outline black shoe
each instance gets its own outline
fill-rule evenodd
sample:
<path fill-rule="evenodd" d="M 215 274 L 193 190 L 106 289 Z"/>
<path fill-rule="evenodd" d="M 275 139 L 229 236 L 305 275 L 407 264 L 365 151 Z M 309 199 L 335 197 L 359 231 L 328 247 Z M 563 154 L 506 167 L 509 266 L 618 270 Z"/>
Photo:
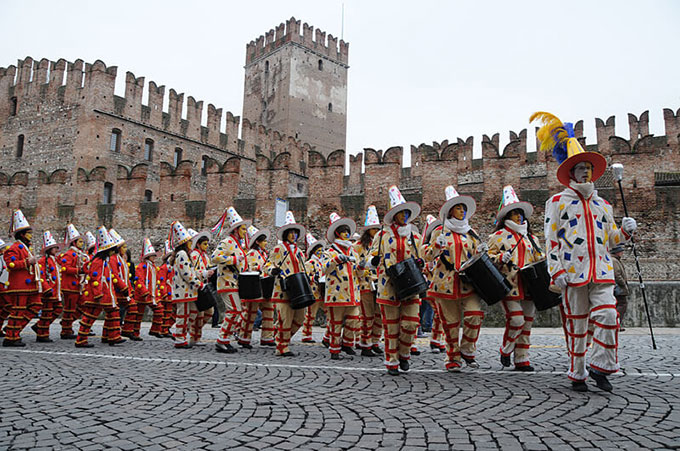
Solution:
<path fill-rule="evenodd" d="M 350 346 L 342 346 L 341 349 L 342 352 L 344 352 L 349 355 L 356 355 L 356 353 L 352 347 Z"/>
<path fill-rule="evenodd" d="M 90 348 L 94 347 L 94 344 L 88 343 L 75 343 L 75 347 L 78 348 Z"/>
<path fill-rule="evenodd" d="M 63 340 L 69 340 L 77 338 L 77 335 L 73 333 L 69 334 L 64 334 L 59 337 Z"/>
<path fill-rule="evenodd" d="M 122 331 L 121 336 L 124 337 L 132 339 L 134 337 L 134 333 L 132 332 L 123 332 Z"/>
<path fill-rule="evenodd" d="M 143 341 L 143 338 L 142 337 L 133 335 L 130 339 L 132 341 Z"/>
<path fill-rule="evenodd" d="M 316 343 L 316 342 L 313 338 L 309 337 L 310 338 L 303 338 L 301 341 L 301 342 L 306 343 Z"/>
<path fill-rule="evenodd" d="M 88 336 L 96 336 L 96 333 L 91 331 L 88 333 Z"/>
<path fill-rule="evenodd" d="M 2 346 L 5 347 L 24 347 L 27 345 L 24 343 L 20 340 L 9 340 L 5 338 L 3 341 Z"/>
<path fill-rule="evenodd" d="M 514 371 L 525 372 L 531 372 L 535 371 L 534 367 L 530 365 L 521 365 L 519 366 L 515 365 L 514 370 Z"/>
<path fill-rule="evenodd" d="M 329 348 L 329 341 L 328 341 L 324 339 L 322 339 L 322 344 L 327 348 Z"/>
<path fill-rule="evenodd" d="M 37 323 L 36 323 L 31 326 L 31 330 L 37 334 L 38 332 L 38 328 Z"/>
<path fill-rule="evenodd" d="M 377 356 L 371 348 L 365 348 L 367 349 L 362 349 L 361 354 L 361 356 L 366 357 L 375 357 Z"/>
<path fill-rule="evenodd" d="M 440 353 L 441 351 L 440 346 L 434 343 L 430 343 L 430 348 L 432 352 L 436 353 Z"/>
<path fill-rule="evenodd" d="M 104 344 L 109 343 L 109 339 L 107 338 L 101 338 L 101 343 Z M 89 334 L 88 335 L 89 337 Z"/>
<path fill-rule="evenodd" d="M 466 358 L 464 357 L 463 359 L 466 363 L 467 367 L 473 369 L 479 369 L 480 366 L 479 365 L 474 358 Z"/>
<path fill-rule="evenodd" d="M 237 352 L 237 349 L 235 348 L 230 344 L 216 343 L 215 348 L 216 351 L 220 353 L 232 354 Z"/>
<path fill-rule="evenodd" d="M 591 369 L 589 372 L 590 377 L 595 380 L 597 387 L 605 391 L 610 392 L 613 390 L 613 387 L 606 377 L 606 375 Z"/>
<path fill-rule="evenodd" d="M 190 349 L 192 348 L 191 344 L 187 343 L 183 343 L 185 344 L 175 344 L 174 347 L 176 349 Z"/>
<path fill-rule="evenodd" d="M 254 347 L 249 343 L 243 342 L 239 342 L 239 346 L 240 346 L 245 349 L 251 349 Z"/>
<path fill-rule="evenodd" d="M 586 383 L 583 381 L 572 381 L 571 386 L 572 390 L 578 392 L 588 392 L 588 388 Z"/>
<path fill-rule="evenodd" d="M 394 368 L 391 368 L 387 370 L 387 373 L 392 376 L 398 376 L 400 374 L 398 369 Z"/>
<path fill-rule="evenodd" d="M 330 359 L 333 360 L 341 360 L 343 359 L 341 355 L 338 353 L 333 353 L 330 355 Z"/>
<path fill-rule="evenodd" d="M 109 346 L 114 346 L 125 343 L 127 340 L 124 338 L 120 337 L 120 338 L 113 340 L 109 340 L 108 342 Z"/>
<path fill-rule="evenodd" d="M 296 354 L 291 351 L 287 351 L 287 352 L 280 354 L 278 354 L 278 356 L 283 357 L 294 357 Z"/>
<path fill-rule="evenodd" d="M 505 356 L 501 354 L 500 359 L 500 361 L 503 367 L 507 367 L 511 366 L 511 360 L 510 356 Z"/>
<path fill-rule="evenodd" d="M 372 346 L 371 349 L 374 353 L 378 355 L 382 355 L 383 354 L 383 350 L 381 349 L 379 345 L 376 344 Z"/>
<path fill-rule="evenodd" d="M 160 338 L 164 338 L 164 335 L 156 332 L 149 332 L 149 334 L 148 335 L 153 337 Z"/>
<path fill-rule="evenodd" d="M 51 342 L 55 341 L 48 337 L 37 337 L 36 342 L 43 343 L 53 343 Z"/>
<path fill-rule="evenodd" d="M 400 370 L 404 372 L 408 372 L 410 369 L 410 367 L 409 360 L 405 359 L 399 359 L 399 366 Z"/>
<path fill-rule="evenodd" d="M 410 354 L 414 356 L 419 356 L 421 353 L 421 351 L 416 348 L 412 348 L 414 349 L 411 349 Z"/>
<path fill-rule="evenodd" d="M 276 343 L 272 341 L 270 342 L 262 342 L 261 340 L 260 345 L 261 346 L 265 346 L 272 347 L 276 346 Z"/>

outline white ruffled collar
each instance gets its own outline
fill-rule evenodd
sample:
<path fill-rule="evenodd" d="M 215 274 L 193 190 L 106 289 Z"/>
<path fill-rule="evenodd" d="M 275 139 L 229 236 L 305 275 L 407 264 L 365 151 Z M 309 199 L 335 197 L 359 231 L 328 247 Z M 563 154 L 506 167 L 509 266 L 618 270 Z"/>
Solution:
<path fill-rule="evenodd" d="M 456 233 L 461 234 L 467 234 L 471 227 L 469 226 L 467 218 L 460 220 L 453 218 L 449 218 L 445 220 L 445 227 L 450 230 Z"/>
<path fill-rule="evenodd" d="M 578 183 L 572 179 L 569 186 L 571 188 L 579 193 L 586 199 L 590 198 L 594 191 L 594 183 L 592 182 L 582 183 Z"/>
<path fill-rule="evenodd" d="M 527 236 L 528 227 L 528 223 L 526 220 L 520 224 L 515 223 L 515 222 L 508 219 L 506 219 L 505 222 L 505 226 L 511 230 L 523 236 Z"/>

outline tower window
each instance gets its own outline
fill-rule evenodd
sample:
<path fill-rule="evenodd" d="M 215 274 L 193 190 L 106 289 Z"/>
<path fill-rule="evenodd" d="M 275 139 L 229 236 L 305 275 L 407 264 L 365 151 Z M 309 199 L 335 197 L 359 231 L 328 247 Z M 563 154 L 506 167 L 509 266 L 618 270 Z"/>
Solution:
<path fill-rule="evenodd" d="M 112 204 L 113 186 L 113 184 L 109 182 L 104 183 L 104 188 L 102 202 L 104 204 Z"/>
<path fill-rule="evenodd" d="M 318 62 L 318 70 L 321 71 L 323 70 L 323 60 L 319 59 Z"/>
<path fill-rule="evenodd" d="M 201 175 L 205 176 L 207 173 L 208 156 L 203 156 L 202 159 L 201 171 Z"/>
<path fill-rule="evenodd" d="M 144 148 L 144 159 L 147 161 L 152 161 L 153 153 L 154 141 L 151 139 L 146 138 Z"/>
<path fill-rule="evenodd" d="M 17 97 L 15 96 L 10 99 L 10 116 L 16 116 L 18 107 L 18 104 Z"/>
<path fill-rule="evenodd" d="M 121 132 L 121 130 L 113 128 L 112 131 L 110 141 L 110 151 L 119 152 L 120 152 Z"/>
<path fill-rule="evenodd" d="M 265 61 L 265 73 L 269 72 L 269 61 Z"/>
<path fill-rule="evenodd" d="M 331 112 L 333 111 L 332 107 L 332 103 L 329 103 L 328 106 L 328 111 Z"/>
<path fill-rule="evenodd" d="M 177 147 L 176 149 L 175 147 L 174 158 L 174 166 L 177 167 L 178 165 L 182 160 L 183 151 L 181 148 Z"/>
<path fill-rule="evenodd" d="M 16 157 L 20 159 L 23 155 L 24 145 L 25 136 L 22 134 L 18 136 L 17 140 L 16 153 Z"/>
<path fill-rule="evenodd" d="M 144 201 L 147 202 L 152 202 L 152 191 L 150 190 L 145 190 L 144 195 Z"/>

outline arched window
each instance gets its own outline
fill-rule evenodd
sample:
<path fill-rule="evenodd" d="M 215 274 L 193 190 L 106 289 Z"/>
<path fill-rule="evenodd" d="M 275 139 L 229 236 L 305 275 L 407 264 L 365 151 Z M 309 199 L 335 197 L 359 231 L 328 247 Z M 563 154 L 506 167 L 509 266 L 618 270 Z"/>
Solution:
<path fill-rule="evenodd" d="M 145 190 L 144 195 L 144 201 L 147 202 L 152 202 L 152 199 L 153 195 L 151 190 Z"/>
<path fill-rule="evenodd" d="M 10 99 L 10 116 L 16 116 L 18 108 L 18 104 L 17 97 L 15 96 Z"/>
<path fill-rule="evenodd" d="M 112 204 L 113 197 L 113 184 L 109 182 L 104 183 L 104 188 L 102 202 L 104 204 Z"/>
<path fill-rule="evenodd" d="M 119 152 L 120 152 L 121 140 L 121 130 L 114 128 L 112 131 L 110 141 L 110 151 Z"/>
<path fill-rule="evenodd" d="M 269 61 L 265 61 L 265 73 L 269 72 Z"/>
<path fill-rule="evenodd" d="M 321 71 L 323 70 L 323 61 L 324 60 L 320 59 L 318 61 L 318 70 Z"/>
<path fill-rule="evenodd" d="M 333 111 L 332 107 L 332 103 L 329 103 L 328 106 L 328 111 L 331 112 Z"/>
<path fill-rule="evenodd" d="M 24 145 L 24 141 L 25 139 L 23 134 L 22 134 L 18 136 L 17 140 L 16 153 L 16 157 L 20 159 L 23 155 Z"/>
<path fill-rule="evenodd" d="M 148 138 L 145 140 L 144 149 L 144 159 L 147 161 L 152 161 L 153 155 L 154 140 Z"/>
<path fill-rule="evenodd" d="M 174 157 L 174 166 L 177 167 L 178 165 L 182 160 L 183 151 L 181 148 L 177 147 L 175 148 Z"/>

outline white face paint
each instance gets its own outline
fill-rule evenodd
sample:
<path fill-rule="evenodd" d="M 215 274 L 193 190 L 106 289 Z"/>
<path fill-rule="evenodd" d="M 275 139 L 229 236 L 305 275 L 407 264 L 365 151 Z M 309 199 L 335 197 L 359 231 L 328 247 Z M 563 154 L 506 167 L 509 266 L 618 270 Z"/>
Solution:
<path fill-rule="evenodd" d="M 574 166 L 572 170 L 573 172 L 573 176 L 576 182 L 581 183 L 586 183 L 592 181 L 592 170 L 593 168 L 591 163 L 587 162 L 580 162 Z"/>

